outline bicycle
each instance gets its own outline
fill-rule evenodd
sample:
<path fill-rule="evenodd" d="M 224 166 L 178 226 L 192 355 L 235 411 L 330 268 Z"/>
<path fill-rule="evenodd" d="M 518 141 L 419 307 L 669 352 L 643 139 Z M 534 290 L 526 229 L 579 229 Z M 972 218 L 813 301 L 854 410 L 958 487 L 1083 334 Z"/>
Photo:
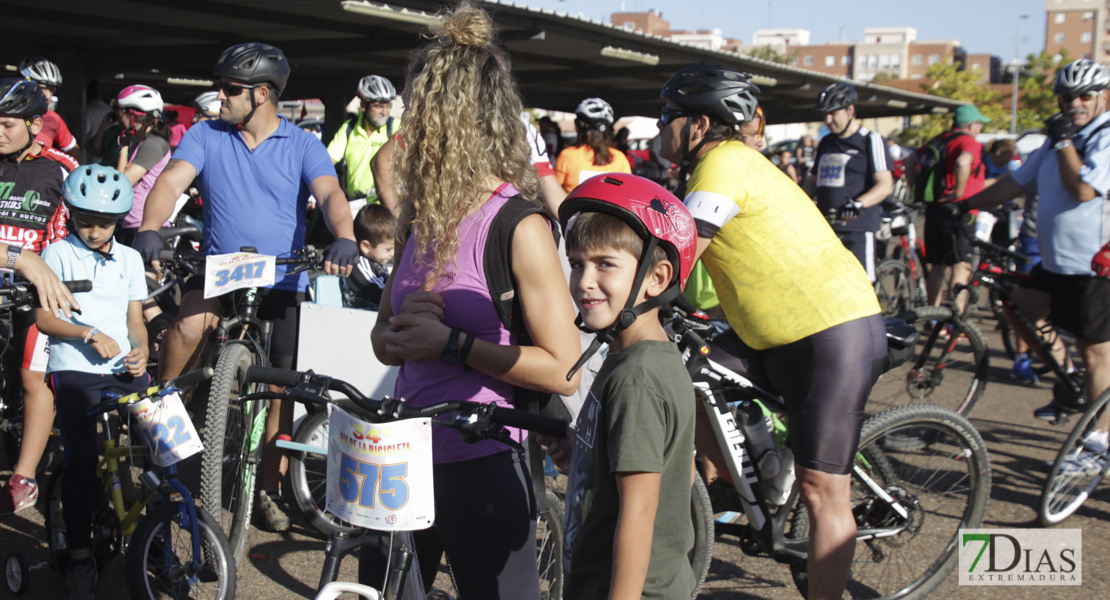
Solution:
<path fill-rule="evenodd" d="M 256 316 L 261 303 L 259 282 L 269 268 L 268 263 L 292 266 L 287 273 L 293 275 L 305 270 L 322 268 L 323 254 L 311 246 L 307 246 L 290 257 L 277 258 L 260 255 L 238 263 L 236 267 L 221 270 L 217 278 L 238 283 L 242 288 L 227 293 L 224 314 L 202 348 L 200 364 L 214 367 L 215 373 L 207 388 L 196 390 L 194 396 L 206 399 L 201 467 L 201 502 L 205 509 L 219 521 L 222 530 L 227 533 L 237 564 L 245 553 L 254 501 L 256 471 L 262 455 L 262 441 L 268 409 L 268 403 L 244 401 L 240 398 L 251 391 L 244 378 L 250 365 L 269 365 L 270 340 L 273 324 Z M 180 250 L 173 256 L 174 260 L 198 264 L 207 258 Z M 254 253 L 254 248 L 241 248 L 243 253 Z"/>
<path fill-rule="evenodd" d="M 888 240 L 896 236 L 900 239 L 888 259 L 882 260 L 876 268 L 875 289 L 884 317 L 895 317 L 911 309 L 927 304 L 926 283 L 926 270 L 923 262 L 924 246 L 917 237 L 915 224 L 920 208 L 916 205 L 903 203 L 893 199 L 885 202 L 880 232 L 876 234 L 876 241 Z"/>
<path fill-rule="evenodd" d="M 247 381 L 286 388 L 283 392 L 259 392 L 249 395 L 256 400 L 279 398 L 301 402 L 316 408 L 334 403 L 330 396 L 332 390 L 344 394 L 370 421 L 384 423 L 403 419 L 430 418 L 433 424 L 454 428 L 467 440 L 496 439 L 509 446 L 523 458 L 524 447 L 510 439 L 502 427 L 510 426 L 561 438 L 566 436 L 568 423 L 528 412 L 469 402 L 443 402 L 424 408 L 409 407 L 403 399 L 384 398 L 377 400 L 366 397 L 355 387 L 343 381 L 309 371 L 299 372 L 252 365 L 247 372 Z M 361 593 L 365 598 L 412 599 L 451 598 L 445 591 L 435 589 L 425 595 L 410 531 L 388 537 L 389 564 L 393 566 L 381 591 L 363 585 L 336 582 L 342 558 L 365 545 L 380 545 L 385 541 L 381 533 L 347 524 L 347 528 L 332 528 L 326 547 L 317 598 L 334 598 L 340 592 Z M 547 497 L 559 501 L 548 505 L 548 535 L 538 532 L 537 558 L 544 598 L 560 599 L 562 586 L 561 547 L 562 539 L 561 500 L 549 489 Z M 318 448 L 308 447 L 302 451 L 317 453 Z M 412 493 L 406 482 L 403 495 Z M 433 418 L 448 415 L 446 420 Z M 365 490 L 356 497 L 363 498 Z"/>
<path fill-rule="evenodd" d="M 110 423 L 109 412 L 150 400 L 156 404 L 166 396 L 212 376 L 212 369 L 202 369 L 132 394 L 122 396 L 111 391 L 101 393 L 102 402 L 87 411 L 89 416 L 100 416 L 100 460 L 96 467 L 98 493 L 90 501 L 98 505 L 93 514 L 92 551 L 98 565 L 102 567 L 116 554 L 126 551 L 128 587 L 132 598 L 166 598 L 197 597 L 229 599 L 235 596 L 236 572 L 229 543 L 216 521 L 202 508 L 197 506 L 187 487 L 179 481 L 176 463 L 170 463 L 163 467 L 154 466 L 153 456 L 168 451 L 187 436 L 171 416 L 166 424 L 155 424 L 152 435 L 141 447 L 119 442 L 123 437 L 121 430 Z M 12 573 L 18 571 L 18 578 L 25 583 L 31 570 L 60 566 L 67 558 L 64 523 L 60 499 L 63 471 L 52 474 L 47 487 L 45 516 L 51 560 L 30 568 L 20 555 L 10 555 L 7 564 L 10 589 Z M 137 455 L 146 466 L 141 476 L 142 489 L 132 502 L 126 502 L 121 481 L 121 460 L 133 464 Z"/>
<path fill-rule="evenodd" d="M 847 590 L 852 597 L 921 599 L 942 582 L 958 563 L 958 533 L 960 528 L 974 528 L 982 525 L 990 492 L 990 465 L 984 441 L 967 419 L 944 407 L 922 404 L 892 408 L 865 420 L 851 475 L 852 505 L 857 527 L 856 550 Z M 805 597 L 808 592 L 807 558 L 809 517 L 807 508 L 799 502 L 799 484 L 792 480 L 792 459 L 780 449 L 755 447 L 750 427 L 764 423 L 760 418 L 752 422 L 750 415 L 786 413 L 782 398 L 712 360 L 702 334 L 712 336 L 717 330 L 703 315 L 674 310 L 667 324 L 672 337 L 679 345 L 701 402 L 708 414 L 738 495 L 739 506 L 728 507 L 746 516 L 746 522 L 726 528 L 739 536 L 744 553 L 771 557 L 790 566 L 794 583 Z M 900 324 L 889 324 L 888 337 L 894 350 L 890 362 L 904 360 L 899 351 L 912 347 L 917 333 Z"/>
<path fill-rule="evenodd" d="M 1110 389 L 1100 395 L 1088 408 L 1066 439 L 1053 463 L 1042 490 L 1037 516 L 1044 527 L 1057 525 L 1067 519 L 1082 506 L 1106 476 L 1110 461 L 1106 452 L 1096 452 L 1086 446 L 1087 435 L 1096 431 L 1098 422 L 1105 417 L 1110 400 Z"/>

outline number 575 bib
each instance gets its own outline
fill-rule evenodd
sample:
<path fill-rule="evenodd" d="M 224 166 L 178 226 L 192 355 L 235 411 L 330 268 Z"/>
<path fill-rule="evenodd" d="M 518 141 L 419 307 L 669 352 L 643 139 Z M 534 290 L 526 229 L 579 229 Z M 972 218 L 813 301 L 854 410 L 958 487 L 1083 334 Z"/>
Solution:
<path fill-rule="evenodd" d="M 338 517 L 357 526 L 382 531 L 425 530 L 434 523 L 434 498 L 432 464 L 431 419 L 412 419 L 379 424 L 356 419 L 340 408 L 329 405 L 329 424 L 326 509 Z"/>

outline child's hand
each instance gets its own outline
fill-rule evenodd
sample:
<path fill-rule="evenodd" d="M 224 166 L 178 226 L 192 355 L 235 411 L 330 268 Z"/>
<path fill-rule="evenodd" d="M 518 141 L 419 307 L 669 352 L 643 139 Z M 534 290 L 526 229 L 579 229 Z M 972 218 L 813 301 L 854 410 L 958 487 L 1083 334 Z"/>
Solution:
<path fill-rule="evenodd" d="M 568 434 L 566 438 L 560 439 L 540 434 L 535 434 L 537 443 L 544 447 L 558 470 L 563 473 L 568 473 L 570 459 L 573 451 L 574 429 L 568 426 Z"/>
<path fill-rule="evenodd" d="M 102 332 L 98 331 L 91 339 L 89 343 L 99 354 L 101 358 L 108 359 L 115 357 L 120 353 L 120 348 L 114 339 Z"/>
<path fill-rule="evenodd" d="M 127 355 L 124 362 L 128 373 L 133 376 L 140 376 L 145 372 L 149 356 L 149 350 L 146 345 L 142 345 L 131 350 Z"/>

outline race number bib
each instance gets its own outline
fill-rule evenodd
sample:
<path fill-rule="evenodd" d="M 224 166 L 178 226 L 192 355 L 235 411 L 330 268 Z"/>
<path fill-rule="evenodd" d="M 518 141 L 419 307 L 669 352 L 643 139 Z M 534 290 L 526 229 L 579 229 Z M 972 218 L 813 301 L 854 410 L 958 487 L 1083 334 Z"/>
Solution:
<path fill-rule="evenodd" d="M 170 393 L 157 402 L 150 399 L 128 405 L 133 424 L 138 428 L 148 448 L 155 464 L 165 468 L 199 452 L 203 449 L 201 440 L 177 393 Z"/>
<path fill-rule="evenodd" d="M 851 158 L 849 154 L 834 153 L 822 155 L 818 167 L 817 187 L 832 187 L 839 188 L 844 187 L 846 166 Z"/>
<path fill-rule="evenodd" d="M 240 252 L 228 254 L 208 256 L 206 262 L 204 298 L 213 298 L 235 290 L 251 287 L 268 287 L 274 285 L 276 272 L 276 257 L 251 253 Z"/>
<path fill-rule="evenodd" d="M 381 424 L 364 422 L 353 417 L 340 408 L 329 405 L 329 425 L 326 510 L 341 519 L 361 527 L 381 531 L 421 530 L 430 527 L 434 521 L 434 501 L 431 426 L 431 419 L 412 419 Z"/>

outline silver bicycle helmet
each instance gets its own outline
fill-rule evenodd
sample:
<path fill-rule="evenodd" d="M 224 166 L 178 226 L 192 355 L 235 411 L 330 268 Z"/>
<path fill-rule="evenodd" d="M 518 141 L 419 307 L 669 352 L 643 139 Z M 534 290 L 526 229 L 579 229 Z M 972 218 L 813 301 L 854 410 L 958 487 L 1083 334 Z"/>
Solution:
<path fill-rule="evenodd" d="M 391 102 L 396 96 L 396 90 L 392 83 L 387 79 L 378 75 L 369 75 L 362 78 L 358 84 L 358 94 L 362 100 L 370 102 Z"/>
<path fill-rule="evenodd" d="M 202 113 L 211 118 L 216 118 L 219 116 L 220 104 L 218 97 L 218 92 L 214 91 L 209 91 L 200 94 L 194 100 L 194 106 Z"/>
<path fill-rule="evenodd" d="M 1110 72 L 1105 67 L 1098 63 L 1084 58 L 1072 62 L 1066 65 L 1058 71 L 1055 79 L 1054 92 L 1057 96 L 1068 95 L 1079 95 L 1094 91 L 1100 91 L 1110 86 Z"/>
<path fill-rule="evenodd" d="M 577 116 L 590 121 L 600 121 L 611 125 L 614 121 L 614 112 L 610 104 L 600 98 L 588 98 L 580 102 L 575 112 Z"/>
<path fill-rule="evenodd" d="M 58 87 L 62 84 L 62 76 L 58 67 L 52 62 L 42 57 L 32 57 L 23 59 L 19 65 L 19 72 L 25 77 L 43 85 Z"/>
<path fill-rule="evenodd" d="M 758 102 L 754 94 L 760 91 L 758 87 L 750 82 L 750 75 L 730 67 L 713 64 L 702 64 L 683 69 L 674 74 L 665 84 L 660 94 L 660 98 L 672 102 L 683 109 L 706 115 L 715 120 L 726 125 L 735 126 L 755 118 Z"/>

